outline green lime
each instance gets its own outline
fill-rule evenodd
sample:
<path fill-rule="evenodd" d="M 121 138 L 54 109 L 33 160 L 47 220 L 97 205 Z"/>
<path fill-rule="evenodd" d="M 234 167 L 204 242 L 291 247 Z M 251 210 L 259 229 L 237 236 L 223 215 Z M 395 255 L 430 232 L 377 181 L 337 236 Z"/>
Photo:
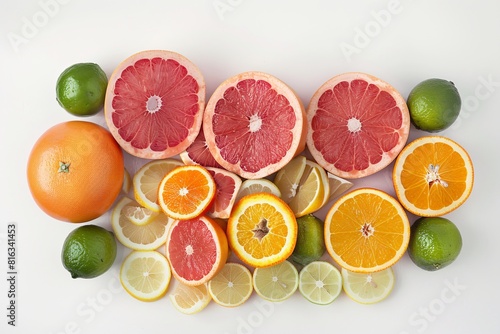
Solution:
<path fill-rule="evenodd" d="M 414 87 L 410 93 L 407 100 L 411 120 L 416 128 L 429 132 L 439 132 L 451 126 L 458 117 L 461 109 L 461 99 L 458 91 L 453 82 L 441 79 L 434 78 L 423 81 Z"/>
<path fill-rule="evenodd" d="M 94 278 L 106 272 L 112 265 L 115 259 L 117 251 L 117 245 L 113 233 L 99 226 L 93 225 L 84 225 L 73 230 L 67 237 L 64 242 L 62 252 L 62 259 L 63 265 L 70 273 L 73 278 Z"/>
<path fill-rule="evenodd" d="M 325 251 L 324 234 L 324 222 L 320 219 L 311 214 L 309 214 L 304 216 L 297 218 L 298 231 L 296 244 L 290 259 L 296 263 L 304 266 L 321 258 Z"/>
<path fill-rule="evenodd" d="M 410 240 L 408 248 L 408 253 L 412 261 L 420 268 L 430 271 L 434 271 L 445 267 L 452 263 L 458 256 L 462 247 L 462 238 L 460 232 L 454 223 L 445 218 L 439 217 L 434 217 L 430 218 L 420 218 L 415 221 L 411 228 Z"/>
<path fill-rule="evenodd" d="M 108 80 L 106 75 L 99 65 L 92 63 L 78 63 L 69 67 L 62 72 L 57 80 L 56 89 L 56 96 L 59 103 L 65 110 L 74 115 L 79 116 L 87 116 L 94 115 L 103 108 L 104 101 Z"/>

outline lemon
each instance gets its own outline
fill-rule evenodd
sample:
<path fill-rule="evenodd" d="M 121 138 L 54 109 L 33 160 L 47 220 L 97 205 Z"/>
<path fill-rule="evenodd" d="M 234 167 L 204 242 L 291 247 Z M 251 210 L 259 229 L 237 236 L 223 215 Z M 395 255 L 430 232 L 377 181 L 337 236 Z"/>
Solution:
<path fill-rule="evenodd" d="M 459 256 L 462 246 L 462 238 L 459 230 L 454 223 L 447 219 L 440 217 L 435 217 L 431 218 L 420 218 L 415 221 L 411 227 L 410 242 L 408 248 L 408 253 L 412 261 L 419 267 L 429 271 L 433 271 L 441 269 L 451 264 Z"/>
<path fill-rule="evenodd" d="M 419 129 L 430 132 L 439 132 L 451 126 L 458 117 L 461 109 L 461 100 L 460 95 L 453 82 L 442 79 L 433 78 L 421 82 L 413 88 L 408 97 L 407 102 L 412 123 Z"/>
<path fill-rule="evenodd" d="M 62 249 L 62 260 L 64 268 L 70 272 L 72 278 L 93 278 L 101 275 L 107 271 L 112 265 L 116 257 L 117 249 L 117 245 L 113 233 L 97 225 L 85 225 L 77 228 L 70 233 L 65 240 Z"/>
<path fill-rule="evenodd" d="M 105 95 L 108 81 L 105 73 L 100 66 L 94 63 L 78 63 L 66 68 L 60 75 L 57 80 L 56 87 L 56 97 L 58 102 L 65 110 L 74 115 L 79 116 L 88 116 L 96 114 L 103 108 Z"/>
<path fill-rule="evenodd" d="M 292 296 L 298 288 L 298 272 L 294 265 L 286 260 L 283 262 L 267 267 L 255 269 L 253 275 L 253 283 L 256 293 L 261 297 L 266 300 L 274 302 L 280 302 L 285 300 Z"/>
<path fill-rule="evenodd" d="M 331 303 L 339 296 L 342 289 L 342 276 L 338 269 L 330 263 L 325 261 L 312 261 L 300 271 L 299 278 L 299 291 L 306 299 L 313 303 L 321 305 L 326 305 Z"/>
<path fill-rule="evenodd" d="M 171 303 L 179 312 L 190 315 L 195 314 L 201 311 L 209 304 L 212 299 L 210 294 L 208 290 L 208 283 L 204 283 L 200 285 L 194 286 L 189 286 L 179 283 L 176 287 L 174 291 L 169 295 Z"/>
<path fill-rule="evenodd" d="M 362 304 L 373 304 L 382 301 L 392 292 L 395 282 L 394 272 L 391 266 L 389 268 L 379 271 L 371 273 L 355 273 L 342 268 L 341 272 L 343 280 L 343 289 L 350 298 L 355 301 Z"/>
<path fill-rule="evenodd" d="M 267 179 L 248 179 L 242 182 L 237 194 L 235 201 L 235 203 L 243 197 L 247 195 L 256 193 L 261 192 L 265 192 L 270 193 L 278 197 L 281 197 L 281 193 L 278 187 L 271 181 Z"/>
<path fill-rule="evenodd" d="M 220 272 L 208 282 L 208 286 L 209 292 L 213 300 L 219 305 L 227 307 L 235 307 L 245 303 L 251 295 L 253 291 L 252 274 L 248 268 L 238 263 L 226 263 Z"/>
<path fill-rule="evenodd" d="M 303 216 L 296 219 L 298 227 L 297 240 L 294 250 L 290 259 L 294 262 L 301 265 L 306 265 L 321 258 L 326 249 L 324 239 L 324 224 L 322 220 L 309 213 L 308 215 Z"/>

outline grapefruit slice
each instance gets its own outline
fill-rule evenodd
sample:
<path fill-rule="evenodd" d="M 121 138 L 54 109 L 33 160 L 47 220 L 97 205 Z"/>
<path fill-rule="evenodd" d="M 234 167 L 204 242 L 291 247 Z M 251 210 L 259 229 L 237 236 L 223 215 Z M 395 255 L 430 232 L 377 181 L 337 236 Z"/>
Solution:
<path fill-rule="evenodd" d="M 362 73 L 346 73 L 334 77 L 327 81 L 315 92 L 308 107 L 307 114 L 309 127 L 307 137 L 307 146 L 315 161 L 329 172 L 342 178 L 352 179 L 368 176 L 382 169 L 391 163 L 403 148 L 408 138 L 410 127 L 410 116 L 405 100 L 391 85 L 373 76 Z"/>
<path fill-rule="evenodd" d="M 210 167 L 223 168 L 215 159 L 211 153 L 207 145 L 203 130 L 201 129 L 198 135 L 195 139 L 193 143 L 184 151 L 179 155 L 184 164 L 189 165 L 193 165 L 197 164 L 206 167 Z"/>
<path fill-rule="evenodd" d="M 194 140 L 200 131 L 205 103 L 205 84 L 203 76 L 197 67 L 185 57 L 177 53 L 163 50 L 150 50 L 140 52 L 131 56 L 118 65 L 110 77 L 106 93 L 104 110 L 106 122 L 115 139 L 125 151 L 135 156 L 148 159 L 161 159 L 174 156 L 185 150 Z"/>
<path fill-rule="evenodd" d="M 216 191 L 213 203 L 207 214 L 209 216 L 213 218 L 227 219 L 229 216 L 236 199 L 237 194 L 241 186 L 242 182 L 241 178 L 237 175 L 233 173 L 220 168 L 205 167 L 212 176 L 215 182 L 216 187 Z"/>
<path fill-rule="evenodd" d="M 260 72 L 246 72 L 230 78 L 223 82 L 215 91 L 209 100 L 204 114 L 203 129 L 208 147 L 215 159 L 222 167 L 247 179 L 254 179 L 266 177 L 284 166 L 295 156 L 304 150 L 307 127 L 305 110 L 298 96 L 284 83 L 278 79 L 268 74 Z"/>

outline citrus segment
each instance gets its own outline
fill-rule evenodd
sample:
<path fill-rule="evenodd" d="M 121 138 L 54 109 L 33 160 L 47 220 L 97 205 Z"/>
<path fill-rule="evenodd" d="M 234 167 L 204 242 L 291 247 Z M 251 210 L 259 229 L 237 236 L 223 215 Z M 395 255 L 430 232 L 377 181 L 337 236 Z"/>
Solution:
<path fill-rule="evenodd" d="M 134 156 L 150 159 L 161 159 L 174 156 L 185 150 L 194 140 L 200 131 L 205 103 L 205 85 L 203 76 L 196 66 L 184 56 L 174 52 L 163 50 L 147 50 L 133 55 L 121 62 L 111 75 L 107 88 L 104 107 L 106 122 L 112 134 L 123 149 Z"/>
<path fill-rule="evenodd" d="M 209 100 L 204 113 L 203 129 L 209 149 L 217 162 L 223 167 L 247 179 L 263 178 L 278 170 L 304 149 L 307 125 L 305 111 L 299 98 L 288 86 L 276 78 L 268 74 L 260 72 L 246 72 L 228 79 L 219 85 Z"/>
<path fill-rule="evenodd" d="M 329 263 L 324 261 L 314 261 L 305 266 L 299 273 L 299 291 L 306 299 L 315 304 L 326 305 L 332 303 L 339 295 L 342 290 L 342 277 L 340 272 L 336 267 Z"/>
<path fill-rule="evenodd" d="M 391 163 L 405 145 L 409 134 L 410 126 L 410 118 L 405 99 L 389 84 L 373 76 L 362 73 L 345 73 L 334 77 L 323 84 L 314 94 L 308 107 L 307 114 L 309 127 L 307 138 L 307 146 L 315 161 L 331 173 L 344 178 L 358 178 L 370 175 L 382 169 Z"/>
<path fill-rule="evenodd" d="M 294 215 L 286 203 L 274 195 L 267 193 L 258 193 L 245 196 L 236 203 L 228 220 L 227 231 L 228 240 L 233 251 L 242 261 L 254 267 L 266 267 L 283 261 L 291 255 L 295 246 L 297 235 L 297 223 Z"/>
<path fill-rule="evenodd" d="M 133 223 L 137 225 L 145 225 L 151 222 L 159 213 L 140 206 L 134 206 L 130 205 L 123 209 L 123 214 Z"/>
<path fill-rule="evenodd" d="M 389 268 L 373 273 L 355 273 L 342 268 L 343 288 L 347 295 L 353 300 L 359 303 L 366 304 L 373 304 L 381 301 L 387 297 L 392 292 L 395 282 L 393 269 L 390 266 Z"/>
<path fill-rule="evenodd" d="M 237 263 L 226 263 L 223 269 L 213 278 L 209 281 L 208 286 L 209 292 L 213 300 L 218 304 L 227 307 L 234 307 L 243 304 L 251 295 L 253 290 L 252 275 L 249 269 L 242 265 Z"/>
<path fill-rule="evenodd" d="M 236 196 L 242 183 L 241 179 L 238 175 L 220 168 L 211 167 L 207 167 L 207 169 L 213 178 L 216 186 L 216 194 L 212 205 L 207 214 L 211 217 L 225 219 L 229 218 L 230 213 L 236 199 Z"/>
<path fill-rule="evenodd" d="M 121 265 L 120 276 L 121 283 L 125 290 L 133 297 L 142 301 L 154 301 L 164 296 L 170 283 L 171 275 L 171 271 L 167 260 L 164 255 L 156 251 L 132 251 L 125 259 Z"/>
<path fill-rule="evenodd" d="M 169 296 L 170 300 L 175 308 L 182 313 L 190 315 L 197 313 L 204 309 L 210 302 L 212 300 L 208 290 L 208 285 L 207 283 L 196 286 L 189 286 L 182 284 L 178 284 L 173 292 Z"/>
<path fill-rule="evenodd" d="M 186 285 L 199 285 L 209 281 L 213 277 L 221 270 L 226 262 L 228 255 L 228 243 L 224 232 L 220 226 L 209 217 L 202 216 L 191 220 L 180 220 L 174 221 L 170 229 L 166 243 L 166 255 L 171 265 L 173 275 L 182 283 Z"/>
<path fill-rule="evenodd" d="M 293 159 L 277 172 L 275 176 L 273 181 L 276 185 L 282 194 L 282 198 L 285 202 L 289 202 L 293 198 L 295 197 L 299 186 L 300 181 L 306 167 L 306 162 L 307 160 L 305 156 L 299 155 Z"/>
<path fill-rule="evenodd" d="M 298 288 L 298 280 L 299 282 L 298 272 L 294 265 L 287 261 L 282 262 L 266 268 L 255 268 L 253 275 L 253 283 L 256 293 L 261 297 L 269 301 L 276 302 L 280 302 L 285 300 L 292 296 Z"/>
<path fill-rule="evenodd" d="M 334 199 L 348 191 L 353 185 L 353 183 L 348 180 L 346 180 L 328 172 L 327 173 L 328 181 L 330 189 L 330 193 L 327 202 Z"/>
<path fill-rule="evenodd" d="M 127 197 L 122 197 L 114 207 L 111 214 L 111 224 L 116 238 L 125 246 L 134 250 L 154 250 L 156 249 L 166 242 L 169 222 L 172 220 L 162 213 L 158 213 L 151 221 L 144 225 L 139 225 L 132 222 L 129 218 L 126 212 L 130 210 L 136 210 L 139 204 Z"/>
<path fill-rule="evenodd" d="M 328 212 L 325 219 L 325 243 L 327 251 L 340 266 L 354 272 L 372 272 L 382 270 L 391 266 L 401 258 L 408 246 L 410 235 L 410 226 L 408 218 L 404 210 L 397 200 L 380 190 L 364 188 L 359 188 L 345 195 L 335 202 Z"/>
<path fill-rule="evenodd" d="M 122 187 L 122 191 L 124 194 L 128 194 L 131 189 L 132 185 L 132 178 L 130 174 L 126 168 L 124 170 L 124 177 Z"/>
<path fill-rule="evenodd" d="M 271 181 L 263 178 L 264 179 L 248 179 L 244 181 L 240 187 L 236 197 L 236 202 L 243 197 L 247 195 L 261 192 L 265 192 L 270 193 L 278 197 L 281 197 L 281 193 L 278 187 Z"/>
<path fill-rule="evenodd" d="M 168 172 L 175 168 L 183 165 L 181 161 L 174 159 L 164 159 L 160 160 L 154 160 L 145 164 L 134 174 L 133 179 L 134 197 L 139 204 L 152 211 L 160 213 L 161 209 L 157 202 L 158 198 L 158 187 L 161 181 Z"/>
<path fill-rule="evenodd" d="M 162 211 L 167 215 L 175 219 L 186 220 L 194 218 L 200 215 L 206 211 L 212 203 L 216 193 L 216 184 L 210 172 L 205 168 L 199 165 L 187 165 L 178 167 L 167 173 L 160 183 L 158 189 L 158 203 Z"/>
<path fill-rule="evenodd" d="M 179 155 L 184 164 L 189 165 L 197 164 L 201 165 L 205 167 L 210 167 L 223 168 L 214 158 L 207 145 L 203 129 L 201 129 L 198 135 L 190 146 L 183 152 Z"/>
<path fill-rule="evenodd" d="M 442 216 L 456 209 L 463 204 L 472 192 L 474 180 L 474 170 L 470 157 L 463 147 L 449 138 L 438 136 L 427 136 L 416 139 L 406 146 L 396 160 L 393 171 L 393 181 L 398 199 L 407 210 L 419 216 Z"/>

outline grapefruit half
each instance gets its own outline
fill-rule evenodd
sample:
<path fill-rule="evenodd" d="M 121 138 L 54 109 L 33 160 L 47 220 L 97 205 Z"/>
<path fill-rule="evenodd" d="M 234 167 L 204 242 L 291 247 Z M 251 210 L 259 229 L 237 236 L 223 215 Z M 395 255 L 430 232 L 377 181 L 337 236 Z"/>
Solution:
<path fill-rule="evenodd" d="M 345 73 L 334 77 L 326 82 L 316 91 L 311 100 L 307 111 L 308 125 L 307 146 L 311 154 L 318 164 L 333 174 L 343 178 L 351 179 L 364 177 L 372 174 L 382 169 L 391 163 L 403 148 L 408 138 L 410 127 L 410 115 L 405 100 L 398 91 L 389 84 L 373 76 L 362 73 Z"/>
<path fill-rule="evenodd" d="M 185 150 L 194 140 L 200 131 L 205 103 L 205 84 L 203 76 L 197 67 L 185 57 L 177 53 L 164 50 L 149 50 L 134 54 L 119 64 L 110 77 L 106 93 L 104 110 L 106 122 L 115 139 L 125 151 L 135 156 L 148 159 L 162 159 L 174 156 Z"/>
<path fill-rule="evenodd" d="M 246 72 L 230 78 L 220 84 L 208 101 L 203 120 L 203 129 L 207 146 L 217 162 L 224 168 L 246 179 L 253 179 L 262 178 L 271 174 L 285 165 L 294 157 L 304 150 L 307 127 L 305 110 L 298 96 L 283 82 L 271 75 L 260 72 Z"/>

